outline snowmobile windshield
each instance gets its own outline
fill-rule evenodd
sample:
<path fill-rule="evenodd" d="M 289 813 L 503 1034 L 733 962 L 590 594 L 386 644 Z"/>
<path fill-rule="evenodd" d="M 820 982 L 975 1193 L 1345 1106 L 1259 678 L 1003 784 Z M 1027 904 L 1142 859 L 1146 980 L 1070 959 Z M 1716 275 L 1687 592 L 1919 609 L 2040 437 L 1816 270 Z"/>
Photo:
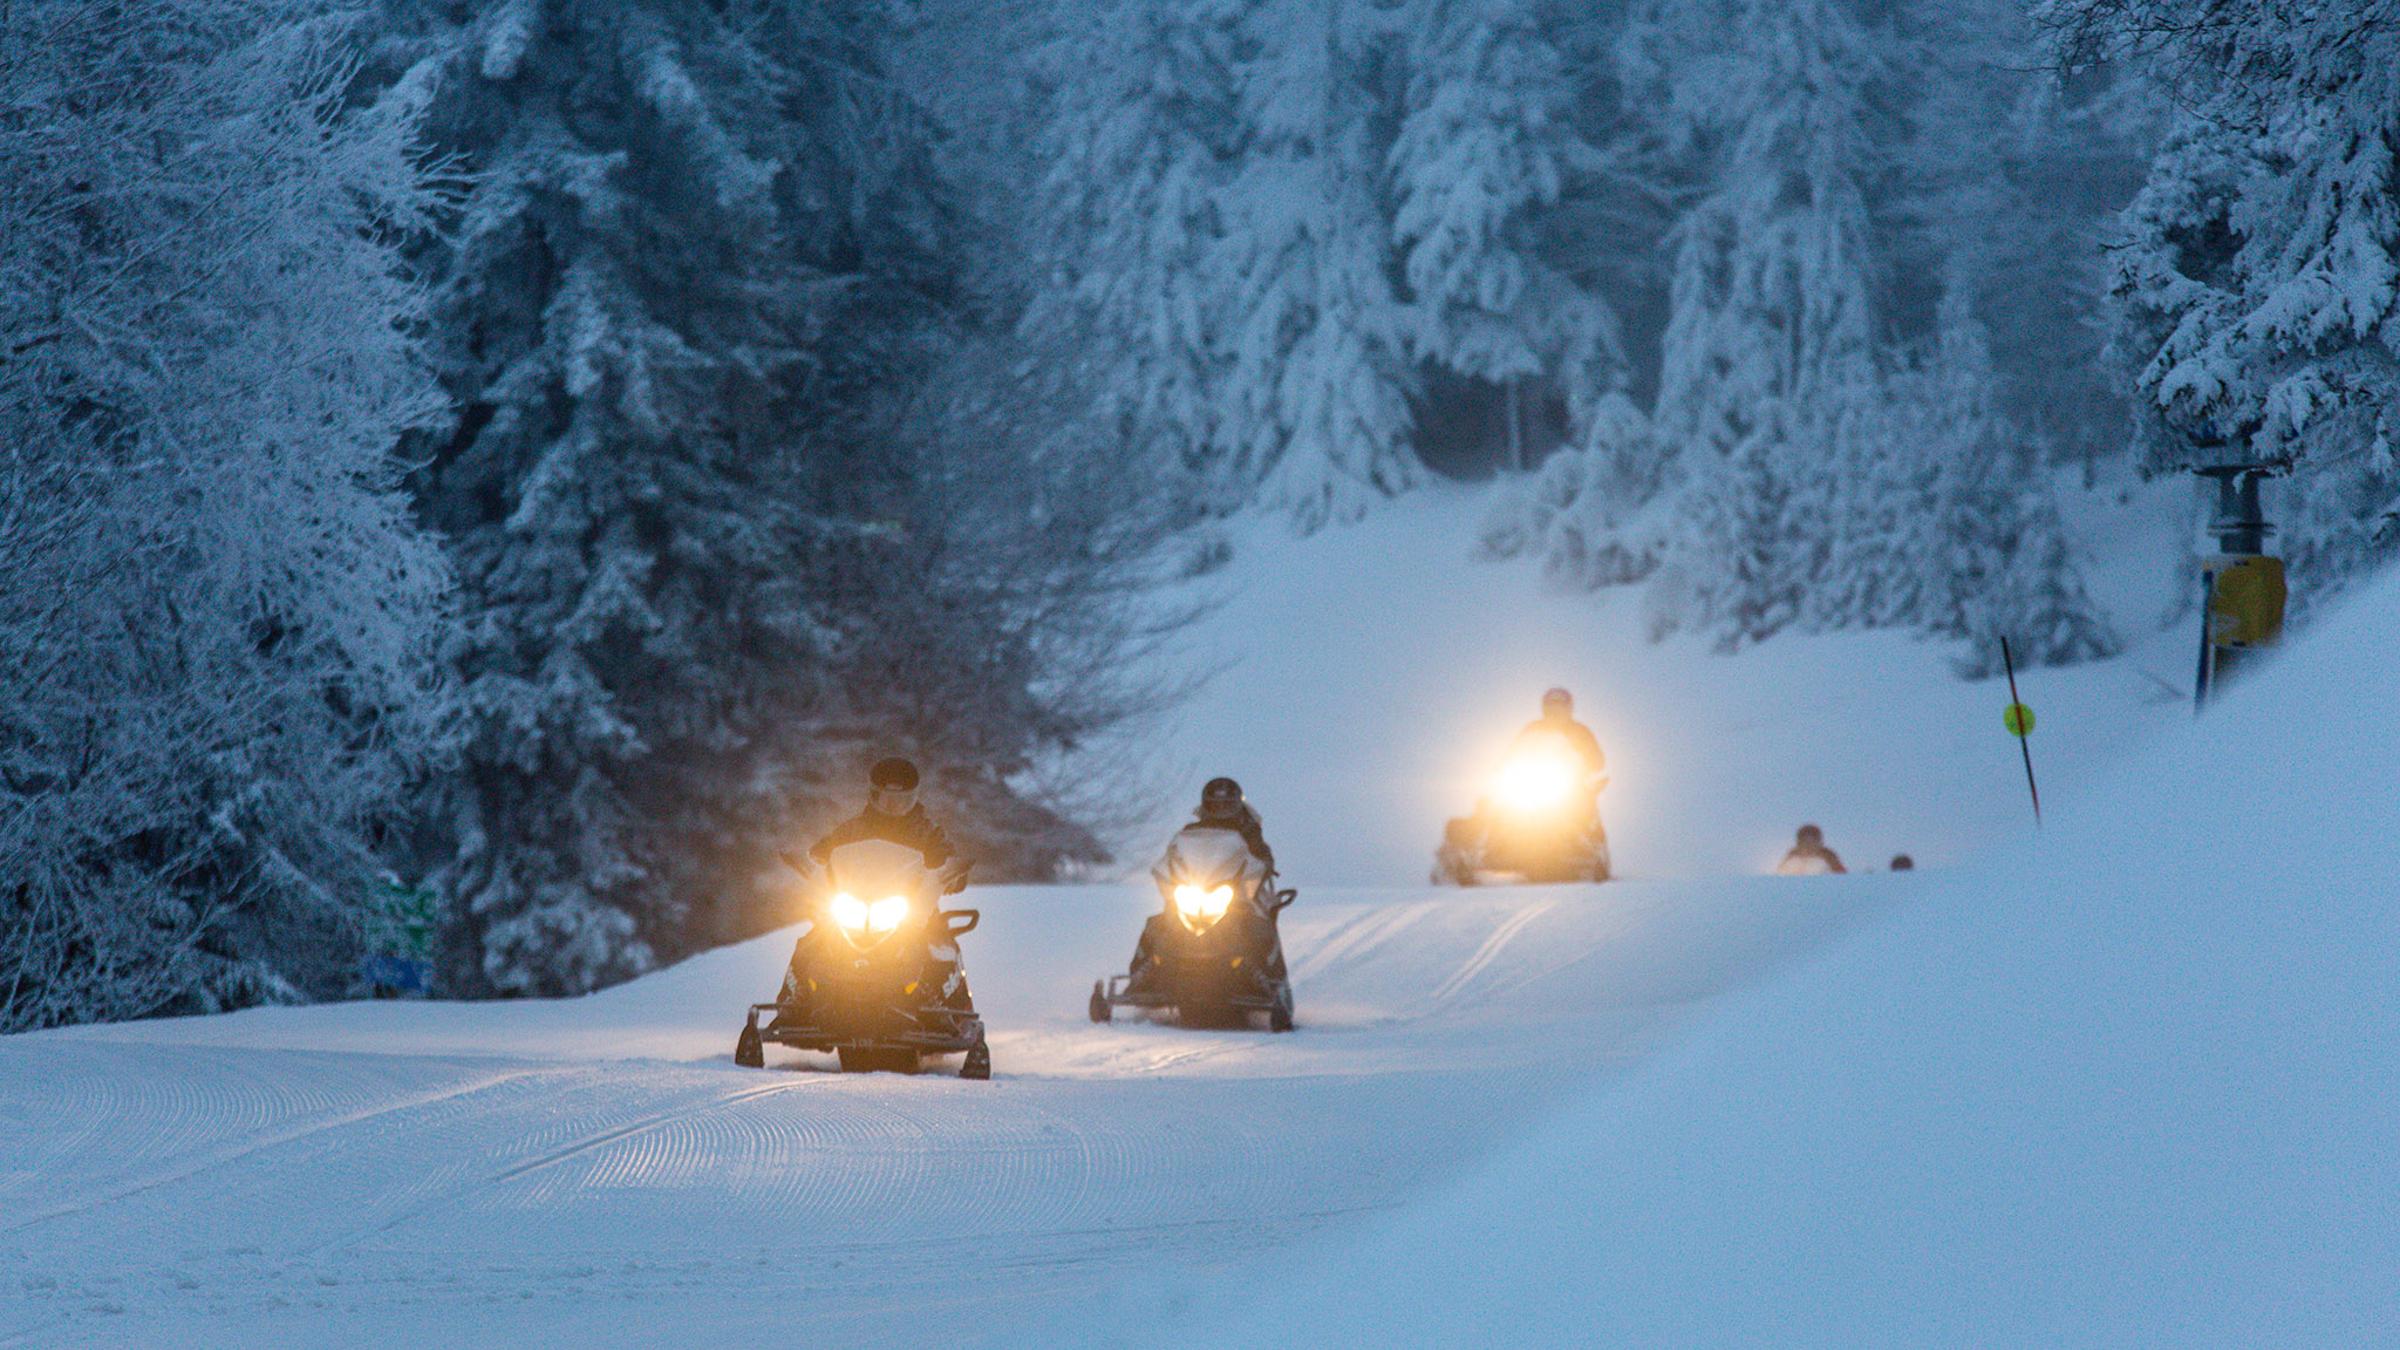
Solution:
<path fill-rule="evenodd" d="M 863 947 L 879 941 L 912 922 L 928 918 L 935 904 L 935 873 L 925 867 L 922 854 L 912 846 L 868 838 L 835 849 L 828 863 L 826 912 L 833 923 L 852 943 Z"/>
<path fill-rule="evenodd" d="M 1238 831 L 1189 826 L 1177 834 L 1153 873 L 1174 915 L 1190 930 L 1201 933 L 1222 919 L 1236 900 L 1250 896 L 1264 870 Z"/>
<path fill-rule="evenodd" d="M 1237 883 L 1244 877 L 1254 859 L 1243 836 L 1237 830 L 1186 828 L 1170 843 L 1165 866 L 1177 881 L 1208 886 Z"/>

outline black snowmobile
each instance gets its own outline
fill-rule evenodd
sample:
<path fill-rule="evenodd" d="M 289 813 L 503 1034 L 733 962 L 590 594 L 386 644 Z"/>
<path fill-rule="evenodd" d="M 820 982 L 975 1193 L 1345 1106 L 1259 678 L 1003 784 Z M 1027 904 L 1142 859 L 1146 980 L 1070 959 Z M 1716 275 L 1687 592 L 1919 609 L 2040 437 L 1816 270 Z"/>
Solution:
<path fill-rule="evenodd" d="M 766 1042 L 835 1053 L 844 1071 L 915 1071 L 922 1057 L 964 1052 L 961 1078 L 989 1079 L 991 1063 L 982 1020 L 973 1008 L 956 938 L 979 925 L 978 909 L 941 909 L 941 899 L 964 888 L 966 863 L 929 870 L 916 848 L 870 838 L 835 849 L 828 865 L 805 877 L 812 921 L 798 941 L 777 1002 L 752 1005 L 734 1051 L 737 1065 L 762 1068 Z"/>
<path fill-rule="evenodd" d="M 1252 1013 L 1265 1013 L 1270 1031 L 1283 1032 L 1293 1028 L 1294 1001 L 1278 928 L 1278 915 L 1296 899 L 1295 889 L 1272 889 L 1272 875 L 1236 831 L 1193 825 L 1179 832 L 1152 873 L 1162 895 L 1162 911 L 1148 920 L 1129 971 L 1094 984 L 1088 1009 L 1092 1022 L 1108 1023 L 1117 1007 L 1169 1011 L 1187 1025 L 1230 1026 L 1247 1024 Z"/>
<path fill-rule="evenodd" d="M 1613 870 L 1608 838 L 1597 809 L 1597 797 L 1607 784 L 1605 776 L 1593 776 L 1563 747 L 1539 740 L 1513 754 L 1472 816 L 1449 821 L 1430 878 L 1437 884 L 1473 885 L 1518 882 L 1543 883 L 1610 880 Z"/>

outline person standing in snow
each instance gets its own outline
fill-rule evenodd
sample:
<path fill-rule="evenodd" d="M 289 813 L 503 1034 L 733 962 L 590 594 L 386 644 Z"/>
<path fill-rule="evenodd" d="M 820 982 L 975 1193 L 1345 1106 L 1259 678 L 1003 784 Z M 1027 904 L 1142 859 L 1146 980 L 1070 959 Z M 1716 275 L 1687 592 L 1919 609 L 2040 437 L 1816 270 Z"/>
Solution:
<path fill-rule="evenodd" d="M 1825 845 L 1823 831 L 1816 824 L 1805 824 L 1797 831 L 1795 845 L 1777 866 L 1776 874 L 1789 876 L 1846 874 L 1847 869 L 1837 854 Z"/>

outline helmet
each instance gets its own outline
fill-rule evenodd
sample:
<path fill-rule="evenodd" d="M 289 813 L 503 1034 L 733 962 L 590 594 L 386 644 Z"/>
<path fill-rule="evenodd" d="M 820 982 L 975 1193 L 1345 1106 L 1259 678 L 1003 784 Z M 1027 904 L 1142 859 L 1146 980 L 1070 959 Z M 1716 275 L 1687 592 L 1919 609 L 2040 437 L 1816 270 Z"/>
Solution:
<path fill-rule="evenodd" d="M 1541 702 L 1545 712 L 1553 711 L 1568 712 L 1572 710 L 1573 702 L 1571 693 L 1563 687 L 1552 687 L 1543 694 Z"/>
<path fill-rule="evenodd" d="M 1822 829 L 1814 824 L 1804 824 L 1797 832 L 1797 843 L 1804 847 L 1822 847 L 1824 837 Z"/>
<path fill-rule="evenodd" d="M 1237 814 L 1243 802 L 1243 792 L 1237 781 L 1229 777 L 1218 777 L 1210 780 L 1204 785 L 1201 797 L 1200 814 L 1206 817 L 1223 818 Z"/>
<path fill-rule="evenodd" d="M 917 767 L 908 758 L 888 757 L 877 762 L 870 771 L 870 785 L 877 790 L 913 791 L 918 787 L 920 779 Z"/>
<path fill-rule="evenodd" d="M 1894 856 L 1890 863 L 1890 870 L 1895 872 L 1908 871 L 1914 870 L 1913 858 L 1905 853 Z"/>

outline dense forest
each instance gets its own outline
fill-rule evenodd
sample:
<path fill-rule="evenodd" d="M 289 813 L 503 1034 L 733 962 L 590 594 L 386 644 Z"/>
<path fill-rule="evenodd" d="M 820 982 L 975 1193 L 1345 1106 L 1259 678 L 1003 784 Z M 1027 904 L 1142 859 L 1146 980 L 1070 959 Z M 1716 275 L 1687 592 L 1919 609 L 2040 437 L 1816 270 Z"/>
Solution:
<path fill-rule="evenodd" d="M 848 807 L 866 760 L 912 754 L 989 879 L 1040 879 L 1105 860 L 1109 807 L 1059 771 L 1172 701 L 1152 653 L 1175 629 L 1172 584 L 1209 566 L 1211 518 L 1257 510 L 1325 530 L 1435 478 L 1496 478 L 1484 530 L 1459 553 L 1536 558 L 1555 585 L 1641 588 L 1653 628 L 1736 648 L 1788 631 L 1898 628 L 1954 640 L 1970 675 L 2002 632 L 2041 662 L 2106 656 L 2129 623 L 2091 600 L 2060 518 L 2056 485 L 2127 468 L 2163 475 L 2241 455 L 2292 457 L 2281 537 L 2305 596 L 2329 597 L 2394 551 L 2400 363 L 2400 32 L 2377 0 L 2228 8 L 2201 0 L 915 0 L 20 0 L 0 12 L 0 1030 L 352 993 L 404 899 L 431 928 L 442 990 L 460 996 L 583 992 L 774 924 L 781 846 Z"/>

